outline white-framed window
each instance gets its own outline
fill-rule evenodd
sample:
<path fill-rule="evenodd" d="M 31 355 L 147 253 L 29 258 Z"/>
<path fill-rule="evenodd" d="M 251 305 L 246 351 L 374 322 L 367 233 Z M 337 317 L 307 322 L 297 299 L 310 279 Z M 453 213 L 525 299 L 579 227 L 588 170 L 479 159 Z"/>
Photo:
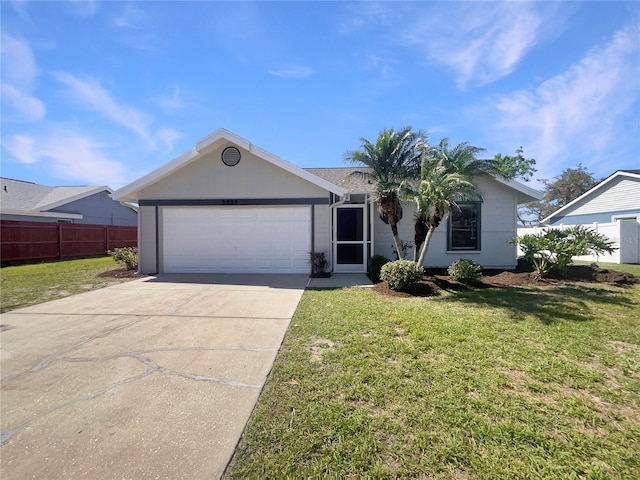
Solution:
<path fill-rule="evenodd" d="M 458 209 L 453 209 L 448 221 L 448 244 L 447 249 L 450 251 L 481 251 L 481 202 L 462 202 L 458 204 Z"/>

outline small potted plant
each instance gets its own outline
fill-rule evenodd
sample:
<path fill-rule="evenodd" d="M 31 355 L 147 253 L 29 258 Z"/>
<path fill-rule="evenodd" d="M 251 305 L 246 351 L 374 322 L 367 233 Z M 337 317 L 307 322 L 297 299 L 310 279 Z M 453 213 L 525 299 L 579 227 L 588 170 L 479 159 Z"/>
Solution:
<path fill-rule="evenodd" d="M 312 268 L 311 278 L 324 278 L 329 277 L 332 275 L 326 271 L 329 266 L 329 262 L 327 260 L 324 252 L 310 252 L 310 261 Z"/>

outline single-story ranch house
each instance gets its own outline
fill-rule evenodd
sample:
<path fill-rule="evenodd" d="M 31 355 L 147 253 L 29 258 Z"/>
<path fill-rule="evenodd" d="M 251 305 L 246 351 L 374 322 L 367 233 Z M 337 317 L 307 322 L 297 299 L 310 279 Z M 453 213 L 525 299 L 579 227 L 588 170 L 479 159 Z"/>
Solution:
<path fill-rule="evenodd" d="M 138 231 L 140 273 L 311 273 L 310 252 L 324 252 L 334 272 L 366 272 L 368 258 L 377 253 L 394 259 L 391 229 L 380 219 L 372 199 L 373 185 L 358 177 L 349 175 L 356 168 L 330 168 L 302 169 L 263 150 L 227 130 L 221 129 L 196 143 L 194 148 L 141 178 L 113 193 L 114 200 L 139 204 Z M 517 182 L 488 177 L 478 177 L 476 182 L 481 190 L 483 202 L 462 204 L 462 213 L 442 224 L 434 235 L 424 265 L 445 268 L 458 258 L 472 258 L 487 268 L 514 268 L 516 264 L 516 247 L 507 243 L 516 233 L 516 209 L 518 204 L 540 199 L 539 192 Z M 401 239 L 413 241 L 412 206 L 406 205 L 399 227 Z"/>
<path fill-rule="evenodd" d="M 132 205 L 123 205 L 111 198 L 113 191 L 109 186 L 48 186 L 20 180 L 16 180 L 2 177 L 0 181 L 1 186 L 0 195 L 0 220 L 55 223 L 95 224 L 104 225 L 137 226 L 137 211 Z"/>

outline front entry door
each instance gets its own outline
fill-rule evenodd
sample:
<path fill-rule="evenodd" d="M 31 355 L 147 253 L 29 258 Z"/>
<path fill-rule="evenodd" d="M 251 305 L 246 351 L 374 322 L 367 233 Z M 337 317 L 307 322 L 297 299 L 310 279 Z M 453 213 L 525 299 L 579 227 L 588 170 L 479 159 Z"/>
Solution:
<path fill-rule="evenodd" d="M 365 224 L 365 220 L 366 216 L 365 205 L 345 205 L 334 208 L 334 272 L 366 272 L 366 246 L 367 242 Z"/>

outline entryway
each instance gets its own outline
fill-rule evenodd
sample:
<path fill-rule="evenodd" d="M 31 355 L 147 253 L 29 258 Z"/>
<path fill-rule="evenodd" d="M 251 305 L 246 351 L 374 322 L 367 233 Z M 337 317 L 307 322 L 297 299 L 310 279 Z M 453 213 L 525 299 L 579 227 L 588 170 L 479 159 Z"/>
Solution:
<path fill-rule="evenodd" d="M 333 269 L 335 273 L 347 273 L 366 272 L 366 263 L 370 240 L 367 230 L 368 223 L 367 204 L 350 204 L 348 205 L 341 205 L 334 208 L 334 213 L 333 226 L 334 224 L 333 255 L 334 262 Z"/>

